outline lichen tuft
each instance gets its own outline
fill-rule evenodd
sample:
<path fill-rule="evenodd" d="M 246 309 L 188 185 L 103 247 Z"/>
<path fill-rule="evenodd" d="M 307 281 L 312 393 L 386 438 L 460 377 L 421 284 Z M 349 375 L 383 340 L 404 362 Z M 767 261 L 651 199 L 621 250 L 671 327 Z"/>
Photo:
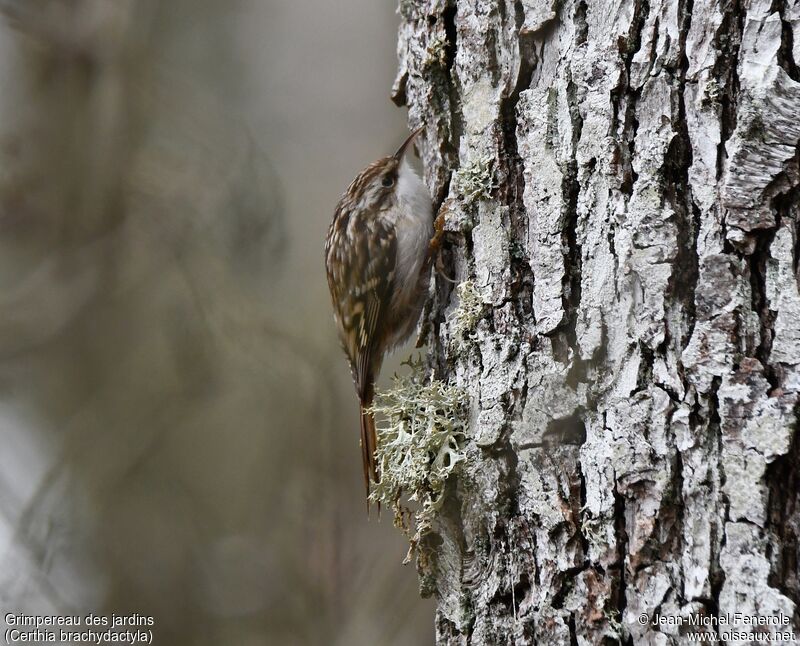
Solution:
<path fill-rule="evenodd" d="M 491 192 L 497 187 L 497 183 L 494 171 L 494 158 L 488 154 L 476 158 L 456 171 L 453 176 L 452 183 L 452 188 L 455 194 L 459 195 L 466 205 L 471 205 L 478 200 L 491 197 Z"/>
<path fill-rule="evenodd" d="M 395 524 L 405 532 L 411 543 L 410 556 L 423 536 L 430 531 L 436 514 L 443 502 L 446 481 L 464 459 L 466 394 L 457 387 L 435 379 L 425 379 L 421 361 L 409 361 L 410 375 L 395 375 L 391 389 L 377 392 L 371 411 L 378 416 L 378 447 L 376 453 L 381 475 L 381 482 L 376 484 L 370 496 L 371 501 L 383 503 L 395 512 Z M 403 497 L 416 504 L 413 510 L 402 501 Z"/>
<path fill-rule="evenodd" d="M 426 50 L 426 57 L 422 64 L 429 68 L 434 67 L 445 68 L 447 65 L 447 51 L 448 43 L 447 39 L 440 35 L 436 35 L 429 43 Z"/>
<path fill-rule="evenodd" d="M 453 314 L 452 321 L 450 328 L 453 342 L 457 349 L 463 349 L 471 342 L 475 340 L 475 328 L 484 311 L 484 304 L 473 281 L 468 280 L 459 284 L 456 288 L 458 299 L 458 305 Z"/>

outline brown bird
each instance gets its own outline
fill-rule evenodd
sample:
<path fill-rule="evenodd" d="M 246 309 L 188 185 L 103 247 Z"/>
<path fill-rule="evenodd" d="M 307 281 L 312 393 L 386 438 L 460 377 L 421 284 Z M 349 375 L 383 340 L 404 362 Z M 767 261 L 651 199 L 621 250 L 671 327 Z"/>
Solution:
<path fill-rule="evenodd" d="M 431 196 L 426 186 L 404 157 L 420 128 L 411 134 L 393 156 L 385 157 L 370 164 L 357 175 L 342 196 L 336 208 L 325 245 L 325 261 L 335 320 L 343 348 L 347 356 L 360 404 L 361 442 L 365 488 L 369 496 L 370 480 L 379 481 L 375 452 L 377 442 L 374 418 L 367 410 L 373 402 L 375 380 L 379 374 L 385 354 L 406 340 L 414 331 L 425 301 L 430 275 L 433 229 Z"/>

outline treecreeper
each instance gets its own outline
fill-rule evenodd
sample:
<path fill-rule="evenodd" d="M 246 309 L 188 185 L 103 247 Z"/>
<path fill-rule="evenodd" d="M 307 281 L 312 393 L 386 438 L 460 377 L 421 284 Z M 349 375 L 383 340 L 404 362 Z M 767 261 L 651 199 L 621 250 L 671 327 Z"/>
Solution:
<path fill-rule="evenodd" d="M 360 405 L 360 427 L 364 482 L 369 497 L 370 481 L 379 482 L 380 477 L 375 458 L 377 440 L 374 417 L 370 410 L 374 395 L 374 386 L 386 354 L 408 339 L 416 327 L 428 292 L 432 258 L 439 243 L 440 227 L 434 232 L 431 194 L 407 159 L 407 154 L 420 128 L 407 138 L 394 155 L 378 159 L 359 172 L 342 195 L 335 210 L 325 243 L 325 262 L 335 321 L 341 343 L 348 360 Z"/>

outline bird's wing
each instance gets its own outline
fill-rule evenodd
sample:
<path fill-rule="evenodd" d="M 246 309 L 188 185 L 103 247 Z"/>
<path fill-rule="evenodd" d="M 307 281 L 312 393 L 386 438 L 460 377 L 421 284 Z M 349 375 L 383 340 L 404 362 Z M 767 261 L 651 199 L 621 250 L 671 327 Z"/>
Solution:
<path fill-rule="evenodd" d="M 356 216 L 356 220 L 344 225 L 355 228 L 347 239 L 355 246 L 349 249 L 344 237 L 346 232 L 344 226 L 333 239 L 327 257 L 328 281 L 332 296 L 334 312 L 342 344 L 349 360 L 354 381 L 360 398 L 367 403 L 371 402 L 373 373 L 376 361 L 382 358 L 375 356 L 384 324 L 393 287 L 397 252 L 397 240 L 394 227 L 373 214 L 369 218 Z"/>
<path fill-rule="evenodd" d="M 333 230 L 334 235 L 329 236 L 330 245 L 326 252 L 327 275 L 334 308 L 334 315 L 343 347 L 347 355 L 360 402 L 361 444 L 365 487 L 368 495 L 370 477 L 377 483 L 380 477 L 376 463 L 375 452 L 377 442 L 373 416 L 368 410 L 373 398 L 375 373 L 382 358 L 380 345 L 393 287 L 397 250 L 397 241 L 394 227 L 374 215 L 369 220 L 353 221 L 343 220 L 338 223 L 338 230 Z M 355 227 L 350 236 L 345 237 L 347 225 Z M 336 219 L 331 227 L 337 227 Z"/>

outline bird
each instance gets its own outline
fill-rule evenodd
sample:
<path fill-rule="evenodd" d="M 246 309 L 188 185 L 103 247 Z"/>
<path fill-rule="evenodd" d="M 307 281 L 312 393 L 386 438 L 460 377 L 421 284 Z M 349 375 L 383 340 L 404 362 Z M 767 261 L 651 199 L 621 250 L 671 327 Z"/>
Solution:
<path fill-rule="evenodd" d="M 430 277 L 431 258 L 438 246 L 434 230 L 432 199 L 427 187 L 408 161 L 407 154 L 422 127 L 407 137 L 395 154 L 374 161 L 359 172 L 342 195 L 335 209 L 325 243 L 325 262 L 335 321 L 340 341 L 348 361 L 360 405 L 360 435 L 364 482 L 369 506 L 370 481 L 381 482 L 375 455 L 377 441 L 374 417 L 370 410 L 375 392 L 375 383 L 386 354 L 400 345 L 414 332 L 427 296 Z"/>

